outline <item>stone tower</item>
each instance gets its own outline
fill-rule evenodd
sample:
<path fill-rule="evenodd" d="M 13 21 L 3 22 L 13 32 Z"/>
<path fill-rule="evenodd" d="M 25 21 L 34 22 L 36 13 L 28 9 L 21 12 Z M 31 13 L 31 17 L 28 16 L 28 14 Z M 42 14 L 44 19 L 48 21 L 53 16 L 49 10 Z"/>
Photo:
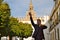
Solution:
<path fill-rule="evenodd" d="M 33 8 L 34 8 L 32 2 L 32 0 L 30 0 L 29 8 L 27 12 L 26 13 L 26 21 L 27 21 L 31 20 L 29 18 L 29 12 L 31 12 L 34 22 L 37 18 L 36 15 L 36 13 Z"/>

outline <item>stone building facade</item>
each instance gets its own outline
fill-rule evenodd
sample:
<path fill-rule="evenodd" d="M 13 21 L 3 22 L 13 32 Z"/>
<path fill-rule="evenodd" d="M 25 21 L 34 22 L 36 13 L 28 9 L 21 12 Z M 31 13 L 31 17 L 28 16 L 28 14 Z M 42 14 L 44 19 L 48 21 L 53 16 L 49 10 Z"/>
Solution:
<path fill-rule="evenodd" d="M 53 8 L 51 13 L 52 13 L 49 20 L 50 27 L 49 30 L 50 36 L 50 40 L 60 40 L 60 0 L 54 0 L 55 4 Z"/>

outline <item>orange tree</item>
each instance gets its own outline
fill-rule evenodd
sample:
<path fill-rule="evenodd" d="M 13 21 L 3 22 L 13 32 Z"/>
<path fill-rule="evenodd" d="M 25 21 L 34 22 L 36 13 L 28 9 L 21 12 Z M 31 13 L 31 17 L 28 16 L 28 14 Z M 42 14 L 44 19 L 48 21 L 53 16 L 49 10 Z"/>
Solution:
<path fill-rule="evenodd" d="M 25 23 L 20 22 L 20 24 L 17 19 L 12 17 L 10 21 L 10 35 L 14 36 L 18 36 L 22 38 L 22 39 L 23 40 L 23 38 L 26 38 L 32 35 L 33 30 L 31 26 L 31 24 Z"/>

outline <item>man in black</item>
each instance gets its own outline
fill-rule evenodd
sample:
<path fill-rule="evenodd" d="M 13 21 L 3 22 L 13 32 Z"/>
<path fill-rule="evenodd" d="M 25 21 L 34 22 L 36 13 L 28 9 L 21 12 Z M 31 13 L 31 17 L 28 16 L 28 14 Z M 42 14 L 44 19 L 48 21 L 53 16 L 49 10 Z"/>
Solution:
<path fill-rule="evenodd" d="M 36 39 L 34 40 L 44 40 L 45 39 L 44 36 L 43 29 L 46 29 L 48 27 L 44 25 L 41 25 L 41 20 L 39 19 L 37 19 L 37 24 L 34 24 L 32 17 L 31 11 L 29 14 L 30 18 L 32 24 L 35 29 L 34 33 L 32 37 Z"/>

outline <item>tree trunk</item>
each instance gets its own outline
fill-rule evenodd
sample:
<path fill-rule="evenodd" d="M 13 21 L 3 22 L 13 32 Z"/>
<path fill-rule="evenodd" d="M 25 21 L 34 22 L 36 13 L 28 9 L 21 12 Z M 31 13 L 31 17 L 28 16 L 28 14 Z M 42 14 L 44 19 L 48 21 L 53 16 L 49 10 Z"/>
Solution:
<path fill-rule="evenodd" d="M 1 34 L 0 36 L 0 40 L 1 40 Z"/>
<path fill-rule="evenodd" d="M 9 40 L 12 40 L 12 36 L 11 37 L 10 35 Z"/>
<path fill-rule="evenodd" d="M 22 36 L 20 40 L 23 40 L 23 38 Z"/>
<path fill-rule="evenodd" d="M 22 39 L 23 40 L 23 36 Z"/>
<path fill-rule="evenodd" d="M 7 36 L 7 40 L 12 40 L 12 37 L 11 36 Z"/>
<path fill-rule="evenodd" d="M 0 40 L 1 40 L 1 36 L 0 35 Z"/>

